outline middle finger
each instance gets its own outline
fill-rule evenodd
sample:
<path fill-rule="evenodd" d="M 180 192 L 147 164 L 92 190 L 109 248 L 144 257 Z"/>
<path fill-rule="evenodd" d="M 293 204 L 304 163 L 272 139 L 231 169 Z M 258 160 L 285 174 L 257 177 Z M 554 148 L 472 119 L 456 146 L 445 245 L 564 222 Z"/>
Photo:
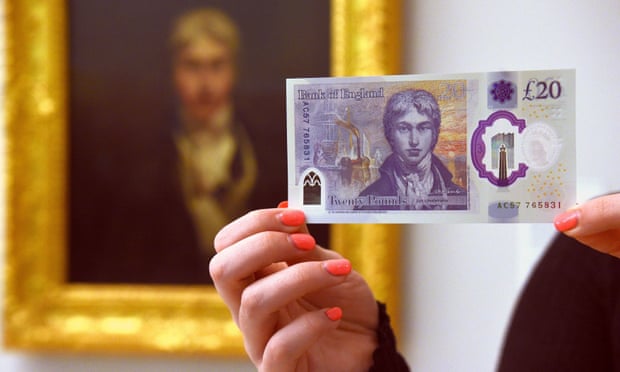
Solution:
<path fill-rule="evenodd" d="M 210 272 L 219 293 L 233 313 L 233 317 L 237 320 L 237 315 L 242 291 L 256 279 L 254 274 L 270 267 L 275 263 L 285 267 L 281 262 L 298 262 L 302 260 L 314 260 L 325 258 L 324 249 L 316 249 L 313 237 L 306 234 L 291 234 L 273 231 L 265 231 L 250 236 L 232 245 L 214 256 L 210 263 Z M 337 257 L 335 253 L 329 252 L 328 256 Z"/>

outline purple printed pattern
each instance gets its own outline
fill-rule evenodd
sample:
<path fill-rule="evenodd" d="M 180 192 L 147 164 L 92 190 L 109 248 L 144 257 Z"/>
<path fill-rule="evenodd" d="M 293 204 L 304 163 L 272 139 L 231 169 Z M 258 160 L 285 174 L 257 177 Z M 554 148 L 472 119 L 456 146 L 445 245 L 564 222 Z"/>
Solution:
<path fill-rule="evenodd" d="M 511 101 L 512 94 L 514 94 L 514 89 L 511 82 L 503 80 L 493 83 L 493 87 L 491 91 L 492 97 L 493 95 L 493 100 L 501 102 L 502 104 L 507 101 Z"/>
<path fill-rule="evenodd" d="M 526 123 L 524 119 L 519 119 L 512 113 L 508 111 L 500 110 L 492 113 L 486 120 L 480 120 L 478 126 L 474 131 L 472 136 L 471 149 L 472 161 L 474 166 L 478 171 L 479 177 L 488 179 L 494 185 L 500 187 L 508 186 L 514 183 L 518 178 L 525 177 L 528 166 L 523 163 L 519 163 L 518 169 L 514 171 L 505 179 L 500 179 L 491 171 L 489 171 L 483 161 L 486 151 L 486 147 L 483 138 L 487 128 L 491 127 L 496 120 L 501 119 L 506 119 L 514 126 L 518 128 L 519 135 L 526 128 Z"/>

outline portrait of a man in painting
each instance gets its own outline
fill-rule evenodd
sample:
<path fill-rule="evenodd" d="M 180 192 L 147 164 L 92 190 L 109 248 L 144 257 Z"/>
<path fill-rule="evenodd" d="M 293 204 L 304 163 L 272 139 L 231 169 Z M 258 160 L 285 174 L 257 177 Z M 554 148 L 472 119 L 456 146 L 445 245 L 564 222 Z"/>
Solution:
<path fill-rule="evenodd" d="M 329 72 L 329 1 L 286 2 L 170 1 L 135 2 L 98 0 L 89 3 L 69 1 L 69 165 L 68 278 L 70 282 L 107 283 L 209 284 L 208 262 L 213 253 L 212 240 L 220 228 L 251 209 L 273 207 L 286 198 L 286 164 L 284 78 L 299 76 L 327 76 Z M 292 17 L 302 6 L 305 17 Z M 326 227 L 321 227 L 319 236 L 325 236 Z"/>

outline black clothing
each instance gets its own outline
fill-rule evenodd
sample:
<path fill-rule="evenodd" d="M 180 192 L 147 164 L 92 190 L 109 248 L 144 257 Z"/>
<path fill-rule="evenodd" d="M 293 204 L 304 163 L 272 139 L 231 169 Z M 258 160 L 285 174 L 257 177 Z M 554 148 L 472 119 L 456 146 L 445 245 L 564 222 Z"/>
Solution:
<path fill-rule="evenodd" d="M 561 233 L 553 242 L 535 268 L 518 301 L 504 343 L 498 366 L 498 372 L 559 371 L 563 372 L 578 371 L 620 371 L 620 259 L 596 251 Z M 377 332 L 380 344 L 374 356 L 375 365 L 371 371 L 406 371 L 406 363 L 396 350 L 389 324 L 382 320 Z M 380 317 L 384 317 L 384 307 L 382 307 Z"/>
<path fill-rule="evenodd" d="M 439 209 L 458 210 L 467 208 L 467 196 L 466 191 L 452 181 L 453 176 L 440 159 L 432 154 L 431 167 L 434 176 L 432 188 L 427 198 L 430 200 L 436 199 L 441 201 L 433 201 L 429 203 Z M 362 191 L 359 196 L 389 196 L 394 197 L 399 196 L 396 175 L 401 173 L 397 155 L 391 154 L 383 163 L 379 169 L 380 174 L 380 178 L 371 184 Z M 380 209 L 375 205 L 367 205 L 356 208 L 361 210 L 368 209 L 397 210 L 404 206 L 400 204 L 382 205 Z"/>
<path fill-rule="evenodd" d="M 170 130 L 156 128 L 142 134 L 139 141 L 128 141 L 128 135 L 113 138 L 118 143 L 110 144 L 92 145 L 93 141 L 86 139 L 79 146 L 91 146 L 73 152 L 72 157 L 70 185 L 71 191 L 70 199 L 69 240 L 70 245 L 68 278 L 70 282 L 99 283 L 180 284 L 199 284 L 212 283 L 208 274 L 207 257 L 203 257 L 191 216 L 185 205 L 179 176 L 177 148 Z"/>
<path fill-rule="evenodd" d="M 519 300 L 506 338 L 498 368 L 499 372 L 522 371 L 620 371 L 620 259 L 598 252 L 564 235 L 560 235 L 555 240 L 535 269 Z"/>
<path fill-rule="evenodd" d="M 369 371 L 372 372 L 405 372 L 410 370 L 405 360 L 398 352 L 396 346 L 396 340 L 392 329 L 390 325 L 390 320 L 387 314 L 385 305 L 378 302 L 379 312 L 379 324 L 377 330 L 378 347 L 373 354 L 373 365 Z"/>

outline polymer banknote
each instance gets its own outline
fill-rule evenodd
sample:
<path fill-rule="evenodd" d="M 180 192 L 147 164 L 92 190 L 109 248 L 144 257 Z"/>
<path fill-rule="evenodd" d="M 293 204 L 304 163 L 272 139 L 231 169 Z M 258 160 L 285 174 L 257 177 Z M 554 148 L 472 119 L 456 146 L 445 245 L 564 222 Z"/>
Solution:
<path fill-rule="evenodd" d="M 574 204 L 576 195 L 575 150 L 575 70 L 539 70 L 437 75 L 404 75 L 363 77 L 287 79 L 287 96 L 288 198 L 290 207 L 304 209 L 309 223 L 534 222 L 551 222 L 554 216 Z"/>

